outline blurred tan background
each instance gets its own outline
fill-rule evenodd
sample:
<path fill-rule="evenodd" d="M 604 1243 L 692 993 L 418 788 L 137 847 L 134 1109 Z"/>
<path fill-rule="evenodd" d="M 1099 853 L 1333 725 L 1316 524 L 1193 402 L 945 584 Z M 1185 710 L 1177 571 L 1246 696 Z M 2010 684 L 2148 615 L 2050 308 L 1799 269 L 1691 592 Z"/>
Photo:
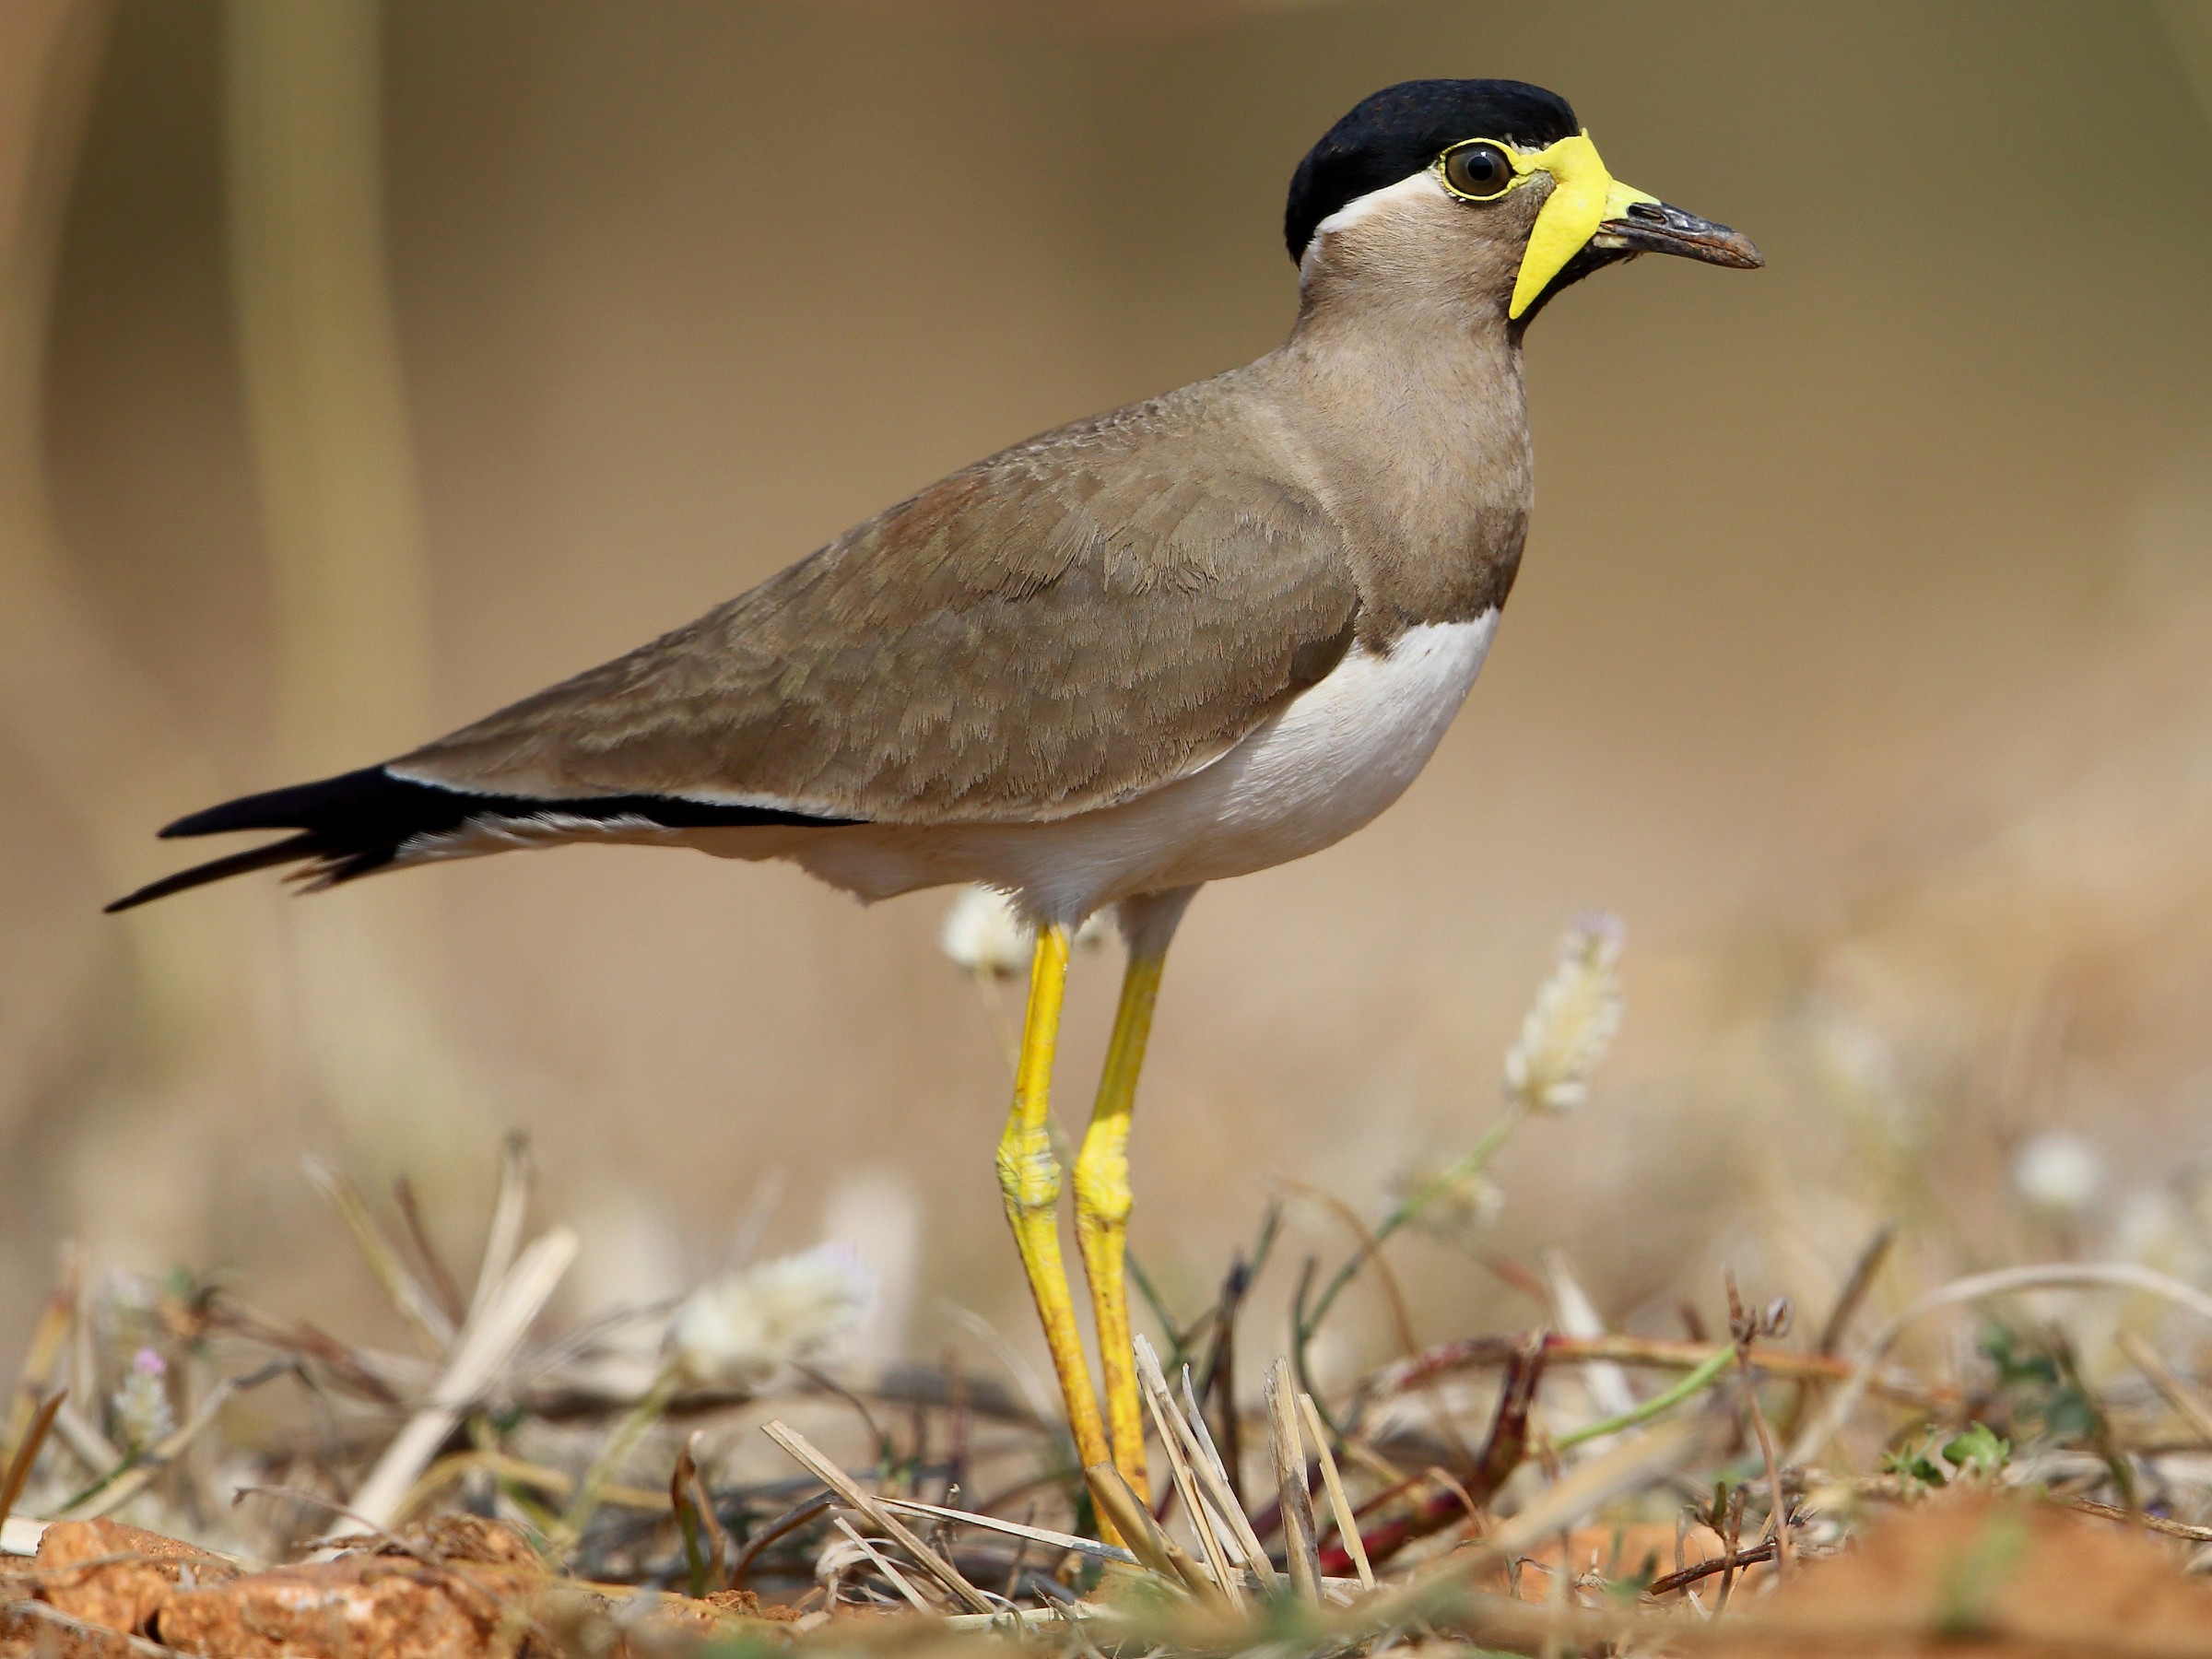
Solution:
<path fill-rule="evenodd" d="M 1136 1134 L 1136 1248 L 1173 1293 L 1196 1297 L 1286 1177 L 1371 1208 L 1397 1171 L 1468 1141 L 1495 1107 L 1498 1060 L 1567 920 L 1602 906 L 1630 925 L 1628 1032 L 1585 1111 L 1516 1137 L 1495 1249 L 1566 1248 L 1609 1317 L 1712 1294 L 1717 1262 L 1811 1294 L 1881 1215 L 1914 1210 L 1959 1262 L 2067 1247 L 2081 1228 L 2140 1252 L 2193 1250 L 2212 1084 L 2212 7 L 2192 3 L 1088 5 L 1074 6 L 535 0 L 9 0 L 0 14 L 0 1355 L 14 1351 L 64 1237 L 107 1267 L 222 1266 L 256 1303 L 296 1311 L 373 1297 L 299 1161 L 319 1152 L 373 1183 L 410 1171 L 441 1230 L 473 1239 L 503 1132 L 531 1133 L 550 1206 L 584 1231 L 575 1305 L 670 1293 L 742 1252 L 855 1233 L 900 1292 L 878 1339 L 934 1352 L 953 1299 L 1029 1339 L 989 1165 L 1007 1079 L 988 1015 L 935 944 L 943 894 L 864 911 L 791 873 L 625 849 L 466 863 L 294 902 L 265 877 L 104 919 L 99 903 L 178 863 L 158 824 L 222 796 L 370 761 L 687 619 L 947 469 L 1042 428 L 1247 360 L 1285 333 L 1296 288 L 1277 227 L 1295 160 L 1357 97 L 1415 75 L 1516 75 L 1569 95 L 1620 177 L 1751 232 L 1771 262 L 1756 277 L 1648 260 L 1574 289 L 1530 336 L 1541 503 L 1521 582 L 1486 677 L 1430 771 L 1393 814 L 1338 850 L 1203 896 L 1175 956 Z M 2053 1126 L 2091 1142 L 2112 1173 L 2067 1227 L 2028 1239 L 1999 1199 L 2014 1148 Z M 1460 1248 L 1413 1241 L 1402 1255 L 1427 1335 L 1534 1317 Z M 1087 1107 L 1118 968 L 1085 959 L 1062 1066 L 1065 1119 Z"/>

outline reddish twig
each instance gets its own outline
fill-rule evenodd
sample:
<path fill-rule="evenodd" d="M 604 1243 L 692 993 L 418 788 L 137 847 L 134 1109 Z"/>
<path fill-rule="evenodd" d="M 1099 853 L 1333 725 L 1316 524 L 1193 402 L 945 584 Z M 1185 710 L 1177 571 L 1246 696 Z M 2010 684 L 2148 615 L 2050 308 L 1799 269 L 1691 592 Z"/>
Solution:
<path fill-rule="evenodd" d="M 1645 1588 L 1644 1594 L 1656 1596 L 1674 1593 L 1712 1575 L 1726 1571 L 1731 1573 L 1744 1567 L 1771 1560 L 1776 1552 L 1774 1540 L 1770 1538 L 1739 1552 L 1716 1557 L 1682 1568 L 1655 1581 Z"/>
<path fill-rule="evenodd" d="M 1482 1450 L 1474 1459 L 1470 1479 L 1464 1484 L 1441 1480 L 1435 1471 L 1416 1484 L 1421 1494 L 1408 1511 L 1363 1534 L 1361 1541 L 1371 1564 L 1380 1565 L 1414 1540 L 1432 1535 L 1468 1513 L 1467 1503 L 1486 1503 L 1525 1458 L 1528 1442 L 1529 1414 L 1545 1365 L 1548 1347 L 1543 1333 L 1531 1333 L 1509 1360 L 1498 1407 Z M 1325 1576 L 1347 1576 L 1353 1569 L 1348 1550 L 1340 1542 L 1324 1553 L 1322 1564 Z"/>

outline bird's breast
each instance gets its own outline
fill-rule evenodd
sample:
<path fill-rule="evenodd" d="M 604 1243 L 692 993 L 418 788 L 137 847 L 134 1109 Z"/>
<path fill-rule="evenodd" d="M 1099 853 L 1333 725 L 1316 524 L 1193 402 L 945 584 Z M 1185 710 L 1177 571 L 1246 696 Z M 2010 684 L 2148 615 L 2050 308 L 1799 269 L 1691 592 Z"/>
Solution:
<path fill-rule="evenodd" d="M 1418 625 L 1404 630 L 1382 650 L 1357 643 L 1334 670 L 1203 771 L 1114 808 L 1068 820 L 1057 837 L 1070 867 L 1111 876 L 1095 893 L 1100 900 L 1249 873 L 1319 852 L 1365 825 L 1400 796 L 1429 759 L 1477 677 L 1495 631 L 1500 614 L 1494 608 L 1471 620 Z"/>
<path fill-rule="evenodd" d="M 1364 824 L 1396 798 L 1424 766 L 1476 680 L 1495 631 L 1500 612 L 1490 607 L 1470 620 L 1421 624 L 1404 629 L 1383 648 L 1357 644 L 1333 672 L 1248 736 L 1220 762 L 1181 786 L 1207 793 L 1224 828 L 1251 828 L 1324 846 Z"/>

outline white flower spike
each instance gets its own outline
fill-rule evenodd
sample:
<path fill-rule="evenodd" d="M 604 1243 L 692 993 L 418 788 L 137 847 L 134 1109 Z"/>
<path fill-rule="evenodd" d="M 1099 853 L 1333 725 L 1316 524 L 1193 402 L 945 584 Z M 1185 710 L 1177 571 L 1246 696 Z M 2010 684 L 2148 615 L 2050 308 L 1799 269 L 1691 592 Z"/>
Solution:
<path fill-rule="evenodd" d="M 1394 1203 L 1413 1212 L 1413 1225 L 1425 1234 L 1449 1243 L 1467 1244 L 1493 1227 L 1505 1203 L 1505 1192 L 1478 1171 L 1429 1159 L 1406 1168 L 1391 1183 Z"/>
<path fill-rule="evenodd" d="M 166 1363 L 160 1355 L 150 1347 L 140 1347 L 111 1402 L 112 1421 L 117 1434 L 130 1451 L 136 1452 L 152 1447 L 167 1438 L 176 1429 L 166 1383 Z"/>
<path fill-rule="evenodd" d="M 2018 1192 L 2030 1206 L 2055 1219 L 2076 1217 L 2086 1211 L 2100 1194 L 2105 1181 L 2104 1160 L 2094 1146 L 2076 1135 L 2060 1130 L 2037 1135 L 2020 1148 L 2014 1162 L 2013 1178 Z"/>
<path fill-rule="evenodd" d="M 1587 1097 L 1589 1079 L 1617 1035 L 1626 1005 L 1618 971 L 1626 932 L 1616 918 L 1601 915 L 1580 921 L 1562 939 L 1557 965 L 1540 989 L 1504 1065 L 1504 1089 L 1509 1102 L 1537 1113 L 1560 1113 L 1579 1106 Z"/>
<path fill-rule="evenodd" d="M 677 1363 L 695 1382 L 758 1387 L 783 1367 L 825 1357 L 857 1329 L 874 1296 L 874 1278 L 857 1254 L 845 1245 L 833 1242 L 759 1264 L 699 1288 L 678 1309 L 670 1331 Z"/>
<path fill-rule="evenodd" d="M 1034 930 L 1027 924 L 1005 895 L 987 887 L 972 886 L 963 890 L 946 913 L 939 934 L 940 947 L 947 958 L 966 972 L 1004 979 L 1029 973 L 1034 947 Z M 1073 941 L 1079 949 L 1096 947 L 1105 940 L 1106 920 L 1102 911 L 1087 919 Z"/>

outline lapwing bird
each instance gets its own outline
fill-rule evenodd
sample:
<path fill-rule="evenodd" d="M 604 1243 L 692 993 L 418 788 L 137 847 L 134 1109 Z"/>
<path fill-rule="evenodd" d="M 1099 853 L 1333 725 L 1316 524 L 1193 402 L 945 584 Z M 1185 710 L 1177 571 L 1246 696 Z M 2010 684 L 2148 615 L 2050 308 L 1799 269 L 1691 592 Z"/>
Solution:
<path fill-rule="evenodd" d="M 1365 825 L 1401 794 L 1430 758 L 1483 665 L 1519 562 L 1532 507 L 1532 453 L 1521 363 L 1525 329 L 1554 294 L 1603 266 L 1652 252 L 1747 269 L 1762 262 L 1747 239 L 1616 182 L 1561 97 L 1513 80 L 1425 80 L 1378 91 L 1336 123 L 1295 169 L 1284 224 L 1300 298 L 1288 339 L 1251 365 L 1031 439 L 940 480 L 688 625 L 391 761 L 198 811 L 161 833 L 293 832 L 155 882 L 110 907 L 120 910 L 242 872 L 291 864 L 312 888 L 429 862 L 583 841 L 681 846 L 740 860 L 785 859 L 867 901 L 947 883 L 982 883 L 1006 892 L 1037 929 L 1030 1001 L 997 1176 L 1085 1466 L 1110 1461 L 1143 1491 L 1145 1447 L 1124 1278 L 1129 1116 L 1170 940 L 1198 887 L 1316 853 Z M 1077 1238 L 1089 1286 L 1105 1388 L 1101 1413 L 1063 1263 L 1048 1098 L 1072 929 L 1113 906 L 1129 952 L 1107 1064 L 1073 1174 Z"/>

